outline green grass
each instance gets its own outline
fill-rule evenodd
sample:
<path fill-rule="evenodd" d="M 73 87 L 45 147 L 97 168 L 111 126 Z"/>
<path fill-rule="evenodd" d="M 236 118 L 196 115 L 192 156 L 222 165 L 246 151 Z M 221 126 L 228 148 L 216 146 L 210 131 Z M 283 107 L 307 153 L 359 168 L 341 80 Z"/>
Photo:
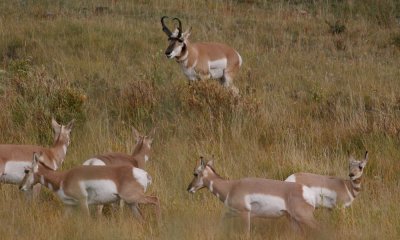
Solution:
<path fill-rule="evenodd" d="M 398 14 L 400 6 L 395 0 L 375 1 L 256 1 L 119 1 L 113 6 L 110 1 L 30 1 L 0 2 L 0 143 L 51 145 L 52 136 L 50 121 L 52 116 L 65 123 L 76 117 L 77 122 L 72 134 L 72 140 L 63 169 L 69 169 L 96 154 L 111 151 L 131 152 L 134 142 L 130 129 L 132 125 L 144 133 L 157 126 L 152 157 L 147 168 L 154 180 L 149 192 L 158 195 L 162 204 L 162 224 L 157 228 L 152 209 L 143 208 L 148 223 L 141 225 L 131 218 L 128 211 L 104 218 L 64 217 L 61 202 L 49 192 L 44 192 L 37 203 L 26 202 L 15 186 L 2 185 L 0 193 L 0 235 L 5 239 L 226 239 L 243 237 L 236 231 L 235 222 L 221 223 L 223 204 L 205 190 L 190 196 L 185 190 L 192 177 L 192 171 L 200 155 L 215 156 L 216 169 L 222 176 L 232 179 L 250 176 L 283 179 L 297 170 L 346 177 L 349 153 L 361 158 L 366 148 L 370 154 L 363 184 L 363 191 L 346 212 L 317 210 L 316 214 L 321 230 L 310 237 L 318 239 L 397 239 L 400 235 L 399 201 L 400 197 L 400 59 Z M 213 80 L 189 85 L 179 66 L 163 55 L 167 42 L 159 21 L 162 15 L 181 17 L 184 29 L 192 25 L 192 41 L 212 41 L 228 43 L 240 52 L 244 63 L 235 83 L 243 95 L 237 102 Z M 302 238 L 292 232 L 285 219 L 277 220 L 256 220 L 251 232 L 254 239 L 283 239 Z M 344 24 L 344 32 L 335 34 L 326 22 L 333 24 Z M 94 13 L 97 6 L 109 6 L 109 11 L 102 14 Z"/>

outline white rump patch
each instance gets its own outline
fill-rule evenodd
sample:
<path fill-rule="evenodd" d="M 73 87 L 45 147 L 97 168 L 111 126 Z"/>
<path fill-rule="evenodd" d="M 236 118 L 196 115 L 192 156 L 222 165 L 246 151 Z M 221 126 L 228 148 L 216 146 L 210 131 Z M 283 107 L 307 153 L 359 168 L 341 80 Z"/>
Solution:
<path fill-rule="evenodd" d="M 284 199 L 280 197 L 271 195 L 263 194 L 250 194 L 245 196 L 245 205 L 248 210 L 250 210 L 251 214 L 261 217 L 278 217 L 283 215 L 285 210 L 286 210 L 286 204 Z"/>
<path fill-rule="evenodd" d="M 87 160 L 82 164 L 85 165 L 90 165 L 101 166 L 105 166 L 106 164 L 101 160 L 97 158 L 92 158 Z"/>
<path fill-rule="evenodd" d="M 144 159 L 146 163 L 149 159 L 148 155 L 145 155 L 144 158 Z"/>
<path fill-rule="evenodd" d="M 31 162 L 27 161 L 12 161 L 12 160 L 6 162 L 4 168 L 4 172 L 0 177 L 0 181 L 3 183 L 15 184 L 19 184 L 25 176 L 25 172 L 24 172 L 26 168 L 31 166 L 32 164 Z"/>
<path fill-rule="evenodd" d="M 316 200 L 315 193 L 313 190 L 308 187 L 303 185 L 302 188 L 302 192 L 303 198 L 306 199 L 304 200 L 315 208 L 316 204 Z"/>
<path fill-rule="evenodd" d="M 337 193 L 336 192 L 326 188 L 318 187 L 309 187 L 314 193 L 316 201 L 316 207 L 323 207 L 332 208 L 336 206 Z"/>
<path fill-rule="evenodd" d="M 110 203 L 114 202 L 118 200 L 118 193 L 116 185 L 113 180 L 98 179 L 100 180 L 84 180 L 79 183 L 81 188 L 83 192 L 87 197 L 87 200 L 88 204 L 101 204 Z"/>
<path fill-rule="evenodd" d="M 133 167 L 132 173 L 133 171 L 133 176 L 138 182 L 141 186 L 143 186 L 145 192 L 147 190 L 147 186 L 149 185 L 151 181 L 149 181 L 149 176 L 147 172 L 141 169 Z"/>
<path fill-rule="evenodd" d="M 224 70 L 227 66 L 227 59 L 225 58 L 224 58 L 217 60 L 208 62 L 209 66 L 209 70 L 212 78 L 217 79 L 221 78 L 223 76 L 224 72 Z"/>
<path fill-rule="evenodd" d="M 296 182 L 296 179 L 295 174 L 290 175 L 285 181 L 288 182 Z"/>

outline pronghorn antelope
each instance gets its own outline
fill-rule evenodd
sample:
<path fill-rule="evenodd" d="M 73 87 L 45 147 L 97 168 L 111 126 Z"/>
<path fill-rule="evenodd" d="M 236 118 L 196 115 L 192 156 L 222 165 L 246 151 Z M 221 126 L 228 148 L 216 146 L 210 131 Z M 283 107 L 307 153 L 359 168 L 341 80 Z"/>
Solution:
<path fill-rule="evenodd" d="M 89 209 L 87 205 L 111 203 L 121 199 L 125 201 L 131 208 L 133 214 L 139 221 L 143 221 L 142 215 L 137 207 L 137 203 L 144 203 L 153 204 L 156 209 L 156 215 L 159 216 L 160 213 L 158 197 L 146 196 L 145 192 L 148 186 L 151 182 L 151 178 L 146 171 L 132 166 L 79 166 L 70 170 L 61 172 L 53 171 L 46 166 L 42 161 L 44 160 L 42 155 L 34 153 L 31 167 L 25 170 L 25 175 L 23 180 L 20 185 L 20 190 L 24 191 L 29 190 L 35 183 L 40 183 L 56 193 L 69 211 L 72 207 L 79 206 L 89 216 Z"/>
<path fill-rule="evenodd" d="M 25 145 L 16 145 L 6 144 L 0 145 L 0 182 L 11 184 L 20 184 L 24 176 L 24 169 L 32 164 L 32 154 L 35 152 L 43 152 L 43 164 L 52 170 L 56 170 L 60 167 L 64 160 L 66 155 L 67 149 L 70 143 L 70 133 L 74 123 L 74 119 L 65 126 L 58 124 L 53 118 L 51 123 L 54 131 L 54 139 L 53 146 L 49 148 L 41 147 L 43 146 Z"/>
<path fill-rule="evenodd" d="M 306 173 L 296 173 L 289 176 L 285 181 L 290 182 L 295 182 L 309 187 L 314 192 L 316 204 L 316 207 L 334 208 L 336 206 L 343 207 L 349 207 L 361 190 L 361 181 L 363 172 L 368 160 L 368 152 L 366 151 L 364 159 L 360 161 L 355 160 L 352 156 L 349 161 L 349 174 L 350 180 L 340 179 L 342 178 Z"/>
<path fill-rule="evenodd" d="M 149 135 L 141 135 L 136 129 L 132 127 L 133 131 L 133 134 L 136 139 L 136 144 L 134 149 L 132 155 L 124 153 L 113 152 L 95 156 L 85 161 L 82 165 L 96 165 L 100 166 L 109 165 L 128 165 L 136 167 L 145 170 L 145 166 L 150 157 L 150 153 L 151 145 L 153 141 L 153 137 L 155 133 L 155 128 L 151 131 Z M 102 213 L 103 205 L 97 205 L 97 211 L 100 216 Z M 122 206 L 121 202 L 120 204 L 121 208 Z"/>
<path fill-rule="evenodd" d="M 221 84 L 226 87 L 231 89 L 236 95 L 239 91 L 233 84 L 233 79 L 242 65 L 242 59 L 238 52 L 232 48 L 224 44 L 218 43 L 209 43 L 205 42 L 193 43 L 189 43 L 189 37 L 191 33 L 191 28 L 185 32 L 182 33 L 182 25 L 179 18 L 172 18 L 178 22 L 178 26 L 172 33 L 165 24 L 164 20 L 168 16 L 163 16 L 161 19 L 162 28 L 168 37 L 169 45 L 165 52 L 166 56 L 170 59 L 175 58 L 177 62 L 181 65 L 183 71 L 187 78 L 192 81 L 212 78 L 215 79 L 219 79 Z"/>
<path fill-rule="evenodd" d="M 133 151 L 132 155 L 124 153 L 120 153 L 116 152 L 108 153 L 95 156 L 85 161 L 82 165 L 124 165 L 128 164 L 141 169 L 145 169 L 145 166 L 150 157 L 150 153 L 151 145 L 153 141 L 153 137 L 155 132 L 154 128 L 149 135 L 142 135 L 133 127 L 133 134 L 136 139 L 136 144 Z"/>
<path fill-rule="evenodd" d="M 315 202 L 312 191 L 308 187 L 298 184 L 274 180 L 258 178 L 247 178 L 236 180 L 225 180 L 218 175 L 213 168 L 211 160 L 206 164 L 201 156 L 200 163 L 194 170 L 194 178 L 187 188 L 187 192 L 194 193 L 201 188 L 206 187 L 224 203 L 228 210 L 225 217 L 238 216 L 243 219 L 248 235 L 250 232 L 250 221 L 252 217 L 278 217 L 285 215 L 291 219 L 292 223 L 296 228 L 300 227 L 303 230 L 305 225 L 313 228 L 317 227 L 313 214 Z"/>

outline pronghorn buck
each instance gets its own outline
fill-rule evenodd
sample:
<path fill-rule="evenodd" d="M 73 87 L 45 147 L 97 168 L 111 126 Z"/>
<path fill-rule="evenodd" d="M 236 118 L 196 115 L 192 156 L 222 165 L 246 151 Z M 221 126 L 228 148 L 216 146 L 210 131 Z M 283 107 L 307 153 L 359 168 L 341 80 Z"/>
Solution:
<path fill-rule="evenodd" d="M 136 144 L 133 151 L 132 155 L 124 153 L 120 153 L 116 152 L 108 153 L 95 156 L 85 161 L 82 165 L 124 165 L 128 164 L 141 169 L 145 169 L 145 166 L 149 159 L 151 146 L 155 132 L 155 128 L 151 131 L 149 135 L 143 135 L 138 132 L 134 127 L 133 130 L 133 134 L 136 140 Z"/>
<path fill-rule="evenodd" d="M 368 161 L 368 152 L 366 152 L 364 159 L 360 161 L 356 160 L 351 156 L 349 160 L 349 174 L 350 180 L 340 179 L 342 178 L 306 173 L 296 173 L 289 176 L 285 181 L 290 182 L 295 182 L 309 187 L 314 192 L 316 204 L 316 207 L 320 207 L 333 208 L 337 206 L 342 207 L 349 207 L 361 190 L 361 182 L 363 171 Z"/>
<path fill-rule="evenodd" d="M 131 207 L 133 215 L 140 221 L 144 220 L 137 206 L 137 203 L 144 203 L 153 204 L 156 208 L 156 216 L 160 215 L 159 201 L 157 197 L 149 196 L 145 196 L 145 191 L 151 182 L 151 178 L 145 170 L 126 165 L 122 166 L 81 166 L 62 172 L 53 171 L 46 166 L 42 161 L 44 160 L 42 155 L 34 153 L 31 167 L 25 170 L 25 175 L 23 180 L 20 185 L 20 190 L 24 191 L 29 190 L 35 183 L 40 183 L 56 193 L 68 210 L 78 205 L 89 216 L 89 210 L 88 205 L 95 204 L 102 204 L 111 203 L 121 199 Z"/>
<path fill-rule="evenodd" d="M 54 118 L 51 123 L 54 131 L 54 139 L 53 146 L 49 148 L 41 147 L 43 146 L 27 145 L 18 145 L 4 144 L 0 145 L 0 182 L 3 183 L 14 184 L 19 185 L 24 176 L 24 172 L 25 168 L 31 166 L 32 160 L 32 154 L 35 152 L 43 152 L 43 164 L 52 170 L 56 170 L 60 167 L 64 160 L 66 155 L 67 149 L 70 143 L 70 134 L 74 123 L 74 119 L 65 126 L 58 124 Z"/>
<path fill-rule="evenodd" d="M 207 165 L 201 156 L 200 163 L 194 170 L 194 177 L 187 189 L 188 192 L 193 193 L 202 188 L 206 187 L 218 198 L 224 203 L 228 210 L 225 217 L 238 216 L 243 219 L 248 235 L 250 232 L 250 221 L 252 217 L 278 217 L 285 215 L 290 219 L 295 227 L 303 229 L 305 225 L 315 229 L 316 223 L 313 214 L 315 202 L 312 191 L 308 187 L 298 184 L 275 180 L 256 178 L 247 178 L 236 180 L 226 180 L 220 177 L 215 171 L 212 165 L 212 161 L 208 161 Z"/>
<path fill-rule="evenodd" d="M 191 28 L 185 32 L 182 33 L 182 25 L 180 19 L 174 17 L 173 20 L 178 22 L 178 27 L 173 32 L 164 24 L 164 19 L 169 18 L 164 15 L 161 19 L 162 28 L 168 37 L 169 45 L 165 52 L 166 56 L 170 59 L 174 58 L 181 66 L 184 73 L 190 81 L 213 78 L 214 79 L 219 79 L 221 84 L 226 87 L 232 89 L 233 92 L 237 94 L 238 90 L 233 84 L 233 80 L 242 65 L 242 59 L 238 52 L 232 48 L 224 44 L 218 43 L 210 43 L 206 42 L 192 43 L 189 42 L 189 37 L 191 33 Z"/>

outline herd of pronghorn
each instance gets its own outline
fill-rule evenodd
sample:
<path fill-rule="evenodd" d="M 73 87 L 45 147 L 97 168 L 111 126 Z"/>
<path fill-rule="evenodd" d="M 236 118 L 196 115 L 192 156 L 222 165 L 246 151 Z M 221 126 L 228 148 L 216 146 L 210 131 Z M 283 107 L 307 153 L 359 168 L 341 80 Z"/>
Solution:
<path fill-rule="evenodd" d="M 102 205 L 122 201 L 131 208 L 133 216 L 140 221 L 144 221 L 138 204 L 153 204 L 158 220 L 160 216 L 160 208 L 159 199 L 155 196 L 149 196 L 144 193 L 153 180 L 145 170 L 146 163 L 149 159 L 154 135 L 154 129 L 149 135 L 143 135 L 133 128 L 136 143 L 132 154 L 113 152 L 95 156 L 83 162 L 82 166 L 78 166 L 66 171 L 58 171 L 65 158 L 70 141 L 70 134 L 74 123 L 74 119 L 66 125 L 61 125 L 53 118 L 51 124 L 54 131 L 54 141 L 52 147 L 47 148 L 42 146 L 4 144 L 0 145 L 0 183 L 15 184 L 31 198 L 36 197 L 42 185 L 54 192 L 65 205 L 66 213 L 78 206 L 89 215 L 89 205 L 97 205 L 98 214 L 102 214 Z M 274 217 L 287 216 L 296 229 L 313 228 L 317 226 L 313 213 L 315 208 L 322 207 L 331 209 L 349 207 L 361 189 L 361 178 L 368 159 L 367 151 L 363 160 L 359 161 L 351 158 L 349 162 L 349 179 L 306 173 L 296 173 L 291 175 L 284 181 L 259 178 L 246 178 L 235 180 L 226 180 L 218 175 L 213 166 L 213 161 L 206 161 L 202 156 L 194 172 L 194 176 L 187 189 L 190 194 L 205 187 L 227 206 L 226 217 L 237 216 L 243 220 L 246 232 L 250 233 L 250 222 L 252 217 Z M 181 65 L 184 72 L 190 80 L 209 78 L 219 79 L 223 85 L 238 93 L 232 82 L 233 77 L 238 70 L 242 62 L 240 55 L 233 49 L 223 44 L 209 43 L 189 44 L 188 39 L 191 30 L 182 33 L 181 20 L 174 18 L 179 24 L 173 33 L 164 24 L 165 17 L 161 17 L 161 21 L 164 32 L 168 35 L 169 45 L 165 53 L 168 58 L 175 58 Z"/>

